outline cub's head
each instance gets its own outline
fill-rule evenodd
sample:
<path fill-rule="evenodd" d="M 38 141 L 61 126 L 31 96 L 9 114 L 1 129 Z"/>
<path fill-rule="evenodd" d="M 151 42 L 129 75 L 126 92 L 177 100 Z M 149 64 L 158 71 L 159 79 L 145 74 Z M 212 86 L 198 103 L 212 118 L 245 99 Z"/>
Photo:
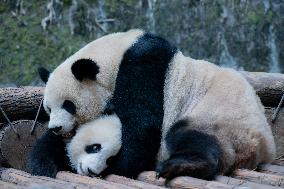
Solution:
<path fill-rule="evenodd" d="M 100 38 L 88 44 L 66 60 L 61 64 L 51 73 L 47 70 L 43 68 L 39 68 L 39 74 L 41 78 L 46 84 L 43 104 L 46 111 L 50 116 L 50 121 L 48 127 L 54 129 L 60 134 L 70 132 L 76 125 L 80 125 L 97 118 L 100 116 L 106 104 L 106 102 L 111 96 L 115 86 L 115 82 L 119 67 L 125 53 L 144 32 L 140 30 L 131 30 L 127 32 L 110 34 Z"/>
<path fill-rule="evenodd" d="M 92 121 L 80 126 L 80 127 L 77 131 L 76 135 L 72 138 L 71 142 L 67 146 L 67 153 L 70 159 L 71 165 L 79 174 L 86 175 L 99 175 L 102 171 L 106 169 L 108 165 L 110 160 L 118 153 L 121 147 L 121 123 L 119 119 L 115 114 L 111 114 L 113 115 L 104 116 L 96 120 Z"/>

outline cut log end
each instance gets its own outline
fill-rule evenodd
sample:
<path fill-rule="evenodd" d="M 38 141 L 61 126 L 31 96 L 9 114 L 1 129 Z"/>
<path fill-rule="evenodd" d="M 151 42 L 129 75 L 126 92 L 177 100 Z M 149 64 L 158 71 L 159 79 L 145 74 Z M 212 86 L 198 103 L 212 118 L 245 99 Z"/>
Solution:
<path fill-rule="evenodd" d="M 43 133 L 46 129 L 42 124 L 36 122 L 35 129 L 32 135 L 30 131 L 34 122 L 35 121 L 27 120 L 18 120 L 20 121 L 15 121 L 10 124 L 4 129 L 3 133 L 3 137 L 1 143 L 1 151 L 4 159 L 7 160 L 8 164 L 14 168 L 21 170 L 26 170 L 26 163 L 28 155 L 33 145 L 38 138 L 40 138 Z M 18 136 L 14 131 L 12 128 L 12 125 L 19 135 L 19 138 Z"/>

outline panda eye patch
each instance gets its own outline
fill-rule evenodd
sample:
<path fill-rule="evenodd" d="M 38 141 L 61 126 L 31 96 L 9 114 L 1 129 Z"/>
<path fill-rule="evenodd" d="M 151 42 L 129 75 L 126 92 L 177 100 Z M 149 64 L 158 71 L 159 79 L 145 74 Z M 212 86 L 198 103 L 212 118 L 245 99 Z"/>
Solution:
<path fill-rule="evenodd" d="M 89 154 L 92 153 L 99 153 L 97 152 L 101 151 L 102 147 L 101 148 L 101 144 L 94 144 L 86 146 L 85 151 L 87 151 L 85 152 Z"/>
<path fill-rule="evenodd" d="M 66 110 L 68 112 L 73 115 L 76 113 L 76 108 L 75 104 L 71 101 L 69 100 L 65 100 L 62 106 L 62 108 Z"/>

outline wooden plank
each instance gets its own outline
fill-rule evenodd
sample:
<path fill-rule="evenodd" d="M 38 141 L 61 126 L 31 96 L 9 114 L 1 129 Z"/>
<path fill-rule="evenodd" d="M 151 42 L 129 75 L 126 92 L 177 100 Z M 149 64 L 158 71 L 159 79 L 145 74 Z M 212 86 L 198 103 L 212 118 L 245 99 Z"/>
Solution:
<path fill-rule="evenodd" d="M 2 181 L 0 181 L 0 189 L 27 189 L 27 187 L 22 186 L 6 182 Z"/>
<path fill-rule="evenodd" d="M 284 187 L 284 176 L 275 175 L 271 174 L 257 172 L 244 169 L 239 169 L 235 171 L 234 172 L 232 176 L 234 177 L 234 178 L 247 180 L 248 181 L 257 183 L 270 185 L 273 186 Z"/>
<path fill-rule="evenodd" d="M 83 176 L 81 175 L 68 172 L 58 172 L 56 176 L 57 179 L 68 182 L 77 183 L 94 187 L 95 188 L 102 189 L 106 188 L 107 189 L 132 189 L 135 187 L 128 186 L 121 184 L 108 182 L 104 180 L 98 178 Z"/>
<path fill-rule="evenodd" d="M 245 187 L 252 189 L 282 189 L 279 187 L 273 186 L 261 184 L 256 183 L 247 181 L 245 180 L 236 179 L 231 177 L 223 176 L 217 176 L 215 180 L 222 183 L 232 185 L 232 186 Z"/>
<path fill-rule="evenodd" d="M 105 178 L 108 182 L 109 181 L 116 183 L 124 184 L 125 185 L 130 186 L 141 189 L 146 189 L 144 188 L 151 189 L 161 189 L 165 187 L 158 186 L 144 182 L 136 180 L 131 179 L 124 177 L 116 175 L 109 175 Z"/>
<path fill-rule="evenodd" d="M 156 179 L 156 173 L 153 171 L 146 171 L 141 173 L 140 173 L 137 178 L 137 180 L 148 183 L 159 186 L 165 186 L 165 179 L 161 178 L 160 179 Z"/>
<path fill-rule="evenodd" d="M 170 181 L 166 184 L 167 187 L 174 188 L 178 188 L 197 189 L 237 189 L 241 187 L 225 184 L 220 182 L 212 181 L 208 181 L 190 177 L 178 177 Z M 165 184 L 165 179 L 161 178 L 158 181 L 155 177 L 155 172 L 151 171 L 147 171 L 140 174 L 137 179 L 141 181 L 149 183 L 154 184 L 161 186 L 164 186 Z"/>
<path fill-rule="evenodd" d="M 282 176 L 284 176 L 284 166 L 273 165 L 267 164 L 262 164 L 264 165 L 259 165 L 257 169 L 257 171 L 264 173 L 274 174 Z"/>
<path fill-rule="evenodd" d="M 17 184 L 29 187 L 36 186 L 41 186 L 42 188 L 47 187 L 54 189 L 63 189 L 61 188 L 68 189 L 75 189 L 73 188 L 80 189 L 90 189 L 94 188 L 87 185 L 73 183 L 55 179 L 47 177 L 39 176 L 32 176 L 29 174 L 25 172 L 10 168 L 8 169 L 4 168 L 0 168 L 0 177 L 2 181 L 9 182 L 15 184 Z"/>

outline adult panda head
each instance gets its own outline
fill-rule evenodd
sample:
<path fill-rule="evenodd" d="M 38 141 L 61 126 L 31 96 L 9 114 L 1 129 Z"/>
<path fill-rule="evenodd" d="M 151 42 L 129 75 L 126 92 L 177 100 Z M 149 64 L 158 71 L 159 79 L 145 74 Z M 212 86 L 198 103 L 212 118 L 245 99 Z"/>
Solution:
<path fill-rule="evenodd" d="M 71 165 L 79 174 L 86 175 L 99 175 L 102 171 L 106 169 L 113 158 L 119 151 L 121 147 L 121 123 L 119 119 L 115 113 L 111 115 L 106 115 L 85 124 L 81 125 L 76 134 L 71 141 L 67 146 L 67 153 L 70 159 Z"/>
<path fill-rule="evenodd" d="M 39 74 L 41 78 L 46 84 L 43 104 L 46 111 L 50 116 L 49 128 L 53 129 L 60 134 L 69 132 L 77 126 L 99 117 L 103 110 L 107 101 L 111 96 L 115 86 L 115 82 L 120 63 L 125 53 L 137 40 L 144 32 L 140 30 L 130 30 L 126 32 L 110 34 L 91 42 L 66 60 L 51 73 L 44 68 L 39 68 Z"/>

